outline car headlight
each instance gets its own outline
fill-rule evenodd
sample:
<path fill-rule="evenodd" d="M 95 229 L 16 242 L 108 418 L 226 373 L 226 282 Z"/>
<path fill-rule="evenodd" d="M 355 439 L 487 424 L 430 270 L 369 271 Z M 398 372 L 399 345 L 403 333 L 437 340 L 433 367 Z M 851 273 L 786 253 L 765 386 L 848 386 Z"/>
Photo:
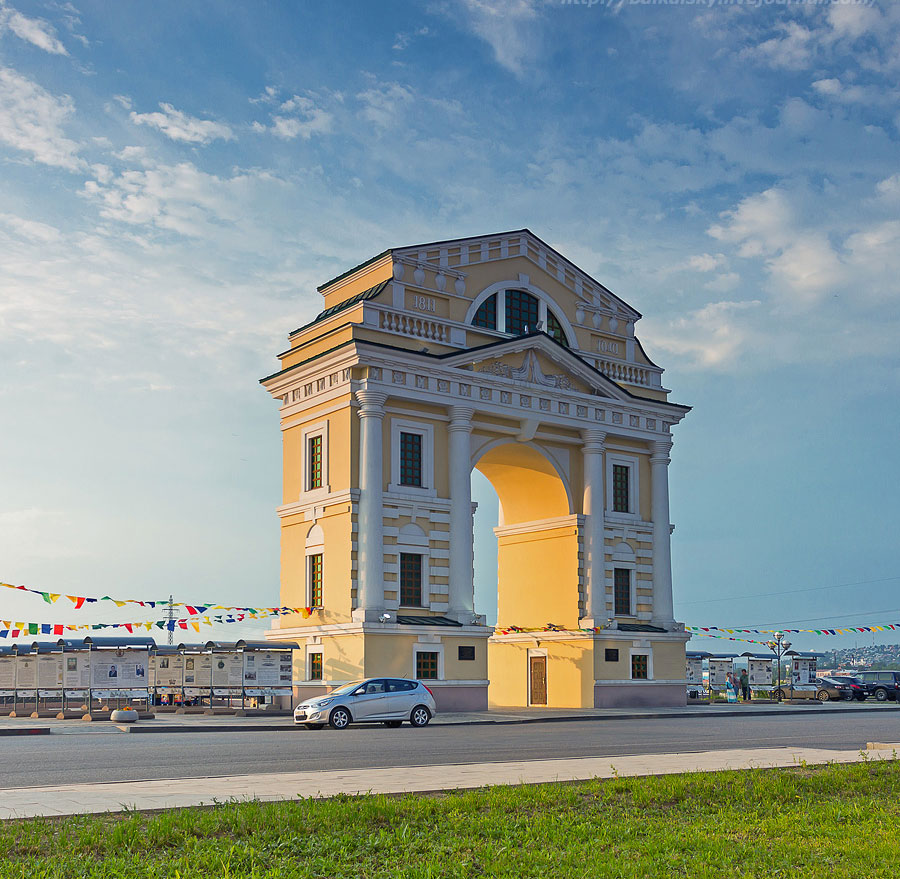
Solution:
<path fill-rule="evenodd" d="M 318 709 L 322 707 L 326 706 L 332 703 L 335 699 L 326 699 L 316 703 L 310 707 L 313 709 Z"/>

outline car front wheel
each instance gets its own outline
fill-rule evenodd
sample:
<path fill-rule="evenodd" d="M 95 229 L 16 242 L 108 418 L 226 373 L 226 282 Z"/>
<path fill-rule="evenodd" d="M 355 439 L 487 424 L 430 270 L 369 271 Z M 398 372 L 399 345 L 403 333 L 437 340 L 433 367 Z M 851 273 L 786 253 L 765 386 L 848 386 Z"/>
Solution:
<path fill-rule="evenodd" d="M 419 705 L 412 710 L 410 717 L 410 723 L 416 727 L 423 727 L 427 726 L 431 718 L 431 714 L 427 707 Z"/>
<path fill-rule="evenodd" d="M 785 699 L 785 692 L 777 688 L 773 693 L 773 698 L 780 701 Z"/>
<path fill-rule="evenodd" d="M 351 721 L 350 713 L 345 708 L 339 707 L 332 711 L 329 720 L 329 724 L 333 729 L 342 730 L 347 728 Z"/>
<path fill-rule="evenodd" d="M 825 690 L 820 690 L 817 694 L 817 699 L 821 702 L 825 702 L 829 701 L 830 697 L 829 693 Z"/>
<path fill-rule="evenodd" d="M 876 701 L 881 702 L 887 701 L 888 697 L 888 694 L 886 690 L 882 688 L 878 688 L 880 689 L 876 689 L 874 694 Z"/>

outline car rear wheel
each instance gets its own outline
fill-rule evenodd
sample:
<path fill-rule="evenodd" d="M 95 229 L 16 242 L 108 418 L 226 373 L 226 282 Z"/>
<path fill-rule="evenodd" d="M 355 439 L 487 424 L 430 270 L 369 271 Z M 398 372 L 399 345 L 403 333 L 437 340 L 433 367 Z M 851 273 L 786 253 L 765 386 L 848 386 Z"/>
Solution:
<path fill-rule="evenodd" d="M 412 711 L 410 717 L 410 723 L 416 727 L 423 727 L 427 726 L 431 718 L 431 714 L 428 708 L 423 705 L 418 705 Z"/>
<path fill-rule="evenodd" d="M 874 695 L 875 699 L 879 702 L 883 702 L 888 700 L 888 695 L 887 691 L 883 688 L 879 688 L 875 690 Z"/>
<path fill-rule="evenodd" d="M 320 730 L 324 727 L 324 723 L 306 723 L 304 725 L 306 729 L 311 730 Z"/>
<path fill-rule="evenodd" d="M 821 702 L 826 702 L 830 700 L 830 695 L 827 690 L 823 690 L 818 691 L 816 698 Z"/>
<path fill-rule="evenodd" d="M 388 728 L 399 728 L 402 724 L 402 720 L 390 720 L 383 723 Z"/>
<path fill-rule="evenodd" d="M 351 721 L 351 717 L 347 709 L 340 707 L 333 709 L 328 722 L 333 729 L 341 730 L 346 729 L 349 725 Z"/>

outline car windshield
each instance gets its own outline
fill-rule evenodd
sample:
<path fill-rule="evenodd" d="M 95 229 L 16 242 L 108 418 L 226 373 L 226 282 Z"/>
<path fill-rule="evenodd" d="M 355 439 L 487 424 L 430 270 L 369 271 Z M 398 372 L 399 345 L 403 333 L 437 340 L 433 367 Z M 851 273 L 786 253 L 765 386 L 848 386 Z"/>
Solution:
<path fill-rule="evenodd" d="M 361 684 L 365 682 L 361 680 L 352 681 L 335 689 L 328 694 L 330 696 L 335 696 L 348 694 Z"/>

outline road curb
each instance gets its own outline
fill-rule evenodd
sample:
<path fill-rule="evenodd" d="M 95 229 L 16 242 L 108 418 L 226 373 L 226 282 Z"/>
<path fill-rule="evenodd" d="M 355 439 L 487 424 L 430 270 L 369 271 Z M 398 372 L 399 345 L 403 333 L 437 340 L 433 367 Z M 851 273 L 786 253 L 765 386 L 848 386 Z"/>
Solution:
<path fill-rule="evenodd" d="M 9 727 L 0 728 L 0 736 L 12 736 L 35 735 L 45 735 L 51 733 L 51 727 L 25 727 L 21 728 Z"/>
<path fill-rule="evenodd" d="M 715 709 L 696 714 L 660 712 L 625 713 L 612 716 L 582 715 L 577 714 L 561 716 L 438 721 L 432 724 L 437 727 L 456 726 L 485 726 L 577 722 L 608 722 L 624 720 L 684 719 L 734 717 L 798 716 L 827 711 L 826 707 L 816 703 L 809 706 L 783 707 L 773 706 L 768 708 L 749 711 L 742 709 Z M 301 725 L 273 724 L 235 723 L 226 725 L 200 724 L 144 727 L 139 725 L 118 727 L 123 733 L 138 733 L 243 732 L 285 732 L 298 730 Z M 829 716 L 838 716 L 849 713 L 887 711 L 897 709 L 871 706 L 866 708 L 854 708 L 840 709 L 840 713 L 830 711 Z"/>

